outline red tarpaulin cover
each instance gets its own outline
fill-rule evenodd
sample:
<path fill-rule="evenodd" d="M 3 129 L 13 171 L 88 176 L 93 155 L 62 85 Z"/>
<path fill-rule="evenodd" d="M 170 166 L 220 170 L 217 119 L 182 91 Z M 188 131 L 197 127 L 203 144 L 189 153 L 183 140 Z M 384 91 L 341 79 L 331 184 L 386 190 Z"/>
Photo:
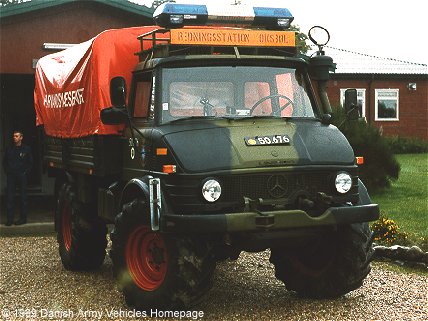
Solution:
<path fill-rule="evenodd" d="M 140 43 L 137 37 L 160 27 L 137 27 L 123 29 L 107 30 L 88 41 L 77 45 L 63 51 L 45 56 L 38 61 L 36 72 L 36 80 L 34 96 L 36 115 L 36 125 L 44 125 L 45 133 L 51 136 L 66 138 L 72 138 L 93 135 L 105 135 L 118 134 L 124 125 L 104 125 L 100 119 L 100 110 L 111 106 L 109 85 L 112 77 L 121 76 L 126 79 L 129 93 L 132 72 L 138 62 L 138 57 L 134 54 L 140 51 Z"/>

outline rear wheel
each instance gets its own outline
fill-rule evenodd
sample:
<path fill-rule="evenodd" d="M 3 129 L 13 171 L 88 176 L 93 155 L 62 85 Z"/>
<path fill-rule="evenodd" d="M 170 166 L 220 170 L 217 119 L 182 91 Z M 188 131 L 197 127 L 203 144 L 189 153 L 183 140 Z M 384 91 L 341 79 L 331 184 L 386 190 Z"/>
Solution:
<path fill-rule="evenodd" d="M 184 236 L 167 234 L 152 231 L 148 221 L 148 207 L 142 199 L 137 199 L 123 206 L 123 210 L 116 218 L 115 227 L 111 234 L 112 244 L 111 256 L 113 263 L 113 270 L 128 305 L 141 310 L 152 308 L 160 308 L 167 309 L 188 307 L 195 303 L 212 285 L 212 281 L 215 264 L 213 253 L 208 242 Z"/>
<path fill-rule="evenodd" d="M 64 183 L 61 187 L 58 196 L 56 213 L 57 239 L 59 246 L 60 257 L 64 267 L 69 270 L 89 270 L 98 268 L 104 261 L 107 242 L 106 237 L 107 232 L 106 225 L 98 218 L 92 215 L 90 208 L 84 206 L 76 201 L 72 186 L 68 183 Z"/>
<path fill-rule="evenodd" d="M 373 254 L 371 232 L 367 223 L 363 223 L 341 226 L 337 232 L 331 235 L 326 235 L 306 246 L 292 250 L 285 250 L 273 247 L 270 260 L 275 266 L 275 276 L 284 283 L 287 289 L 295 291 L 301 296 L 315 298 L 331 298 L 340 296 L 360 287 L 370 271 L 370 262 Z"/>

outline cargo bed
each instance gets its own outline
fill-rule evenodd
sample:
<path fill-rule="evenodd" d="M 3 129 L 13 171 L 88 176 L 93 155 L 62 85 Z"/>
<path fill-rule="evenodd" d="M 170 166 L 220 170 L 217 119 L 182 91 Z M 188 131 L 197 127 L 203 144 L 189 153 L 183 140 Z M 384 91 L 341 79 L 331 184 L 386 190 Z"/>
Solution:
<path fill-rule="evenodd" d="M 92 135 L 82 138 L 58 138 L 50 136 L 46 136 L 45 141 L 44 162 L 51 168 L 64 169 L 69 171 L 98 176 L 103 176 L 116 175 L 120 173 L 122 163 L 121 159 L 122 155 L 118 151 L 122 150 L 120 145 L 121 137 L 114 135 Z"/>

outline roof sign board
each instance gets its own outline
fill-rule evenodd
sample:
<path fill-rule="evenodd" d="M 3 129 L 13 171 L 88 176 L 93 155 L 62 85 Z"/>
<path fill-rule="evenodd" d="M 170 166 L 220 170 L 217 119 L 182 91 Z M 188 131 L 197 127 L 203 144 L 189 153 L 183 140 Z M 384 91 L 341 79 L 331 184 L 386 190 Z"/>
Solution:
<path fill-rule="evenodd" d="M 258 30 L 236 29 L 185 29 L 172 29 L 170 32 L 171 44 L 194 45 L 205 45 L 228 46 L 243 46 L 266 47 L 295 47 L 295 31 L 276 31 Z"/>

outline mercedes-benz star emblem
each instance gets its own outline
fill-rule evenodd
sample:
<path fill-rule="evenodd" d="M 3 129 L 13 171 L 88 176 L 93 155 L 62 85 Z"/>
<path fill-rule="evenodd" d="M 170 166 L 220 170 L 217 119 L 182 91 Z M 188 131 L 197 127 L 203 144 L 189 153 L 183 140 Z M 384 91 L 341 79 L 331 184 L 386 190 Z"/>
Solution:
<path fill-rule="evenodd" d="M 268 179 L 267 184 L 268 193 L 273 197 L 276 198 L 280 198 L 284 196 L 287 192 L 287 179 L 285 176 L 281 175 L 273 175 Z"/>

